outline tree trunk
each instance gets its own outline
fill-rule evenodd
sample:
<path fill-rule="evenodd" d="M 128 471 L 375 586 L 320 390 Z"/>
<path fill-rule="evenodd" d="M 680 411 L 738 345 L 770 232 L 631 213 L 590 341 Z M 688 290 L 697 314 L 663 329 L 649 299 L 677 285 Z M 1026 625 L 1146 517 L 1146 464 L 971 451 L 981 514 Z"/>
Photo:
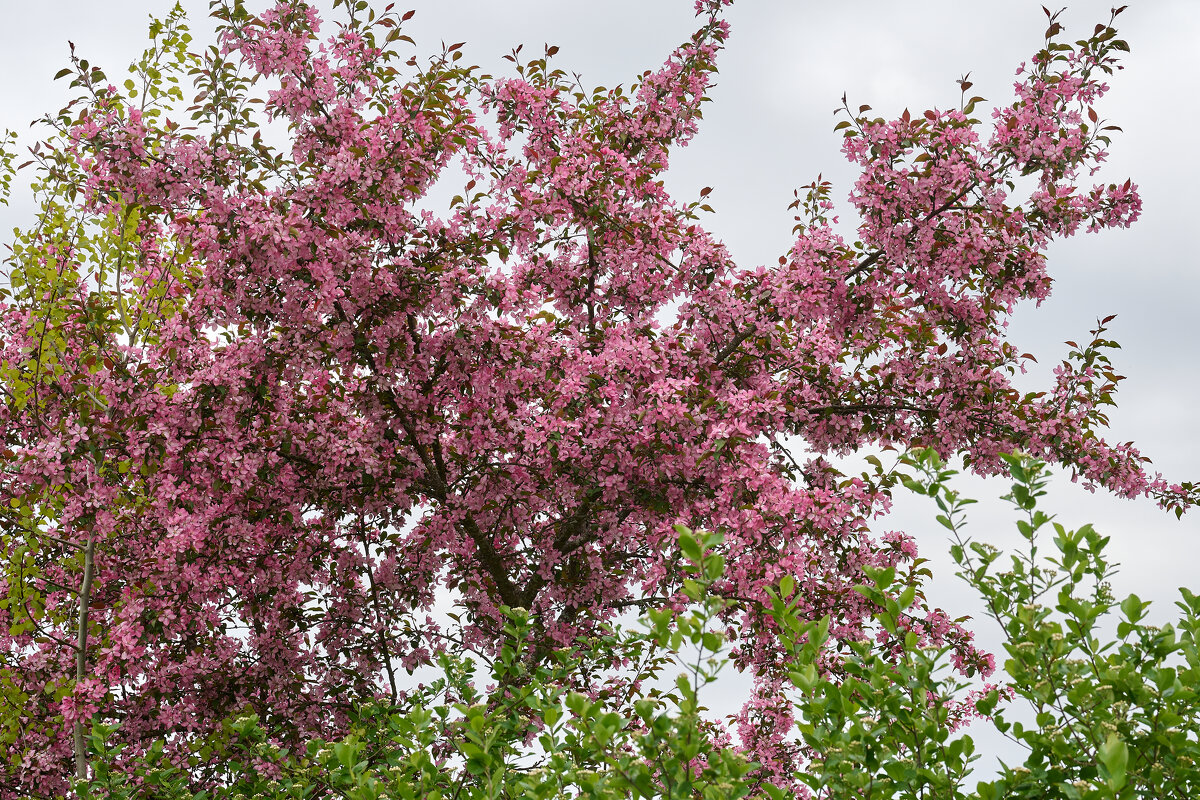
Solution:
<path fill-rule="evenodd" d="M 85 550 L 83 578 L 79 594 L 79 606 L 77 627 L 76 660 L 76 686 L 84 680 L 86 667 L 86 652 L 88 632 L 88 615 L 93 574 L 93 564 L 95 540 L 93 535 L 88 541 Z M 74 745 L 76 772 L 76 778 L 81 781 L 86 780 L 88 776 L 88 765 L 86 756 L 85 737 L 83 720 L 77 717 L 74 724 Z"/>

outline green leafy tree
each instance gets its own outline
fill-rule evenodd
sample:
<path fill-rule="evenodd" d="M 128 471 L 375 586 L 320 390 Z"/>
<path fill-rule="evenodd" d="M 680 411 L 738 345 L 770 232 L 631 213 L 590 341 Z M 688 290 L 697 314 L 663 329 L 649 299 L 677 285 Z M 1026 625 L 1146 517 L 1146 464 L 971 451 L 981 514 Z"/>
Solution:
<path fill-rule="evenodd" d="M 1072 531 L 1037 506 L 1048 480 L 1045 464 L 1024 455 L 1005 456 L 1014 482 L 1007 498 L 1022 516 L 1016 525 L 1028 548 L 1011 554 L 965 536 L 965 506 L 971 504 L 948 485 L 953 474 L 932 450 L 922 450 L 908 460 L 919 473 L 908 485 L 934 498 L 941 510 L 937 520 L 950 531 L 960 577 L 973 587 L 1005 634 L 1005 682 L 972 691 L 950 670 L 948 647 L 920 647 L 920 634 L 907 628 L 918 586 L 896 581 L 893 571 L 874 571 L 875 583 L 859 589 L 884 609 L 876 619 L 903 647 L 882 650 L 872 642 L 854 643 L 829 671 L 827 640 L 820 626 L 797 618 L 782 594 L 772 609 L 788 645 L 797 648 L 797 669 L 792 673 L 800 732 L 813 761 L 801 778 L 818 798 L 926 798 L 1099 800 L 1105 798 L 1188 798 L 1200 788 L 1200 703 L 1199 598 L 1182 587 L 1177 624 L 1160 628 L 1144 623 L 1147 605 L 1134 594 L 1117 601 L 1108 582 L 1115 568 L 1103 553 L 1109 540 L 1088 524 Z M 999 778 L 964 789 L 970 763 L 979 758 L 972 737 L 957 730 L 974 715 L 1029 751 L 1023 765 L 1004 765 Z M 1116 615 L 1116 640 L 1101 633 L 1102 624 Z M 1033 725 L 1010 720 L 1023 705 L 1034 719 Z"/>

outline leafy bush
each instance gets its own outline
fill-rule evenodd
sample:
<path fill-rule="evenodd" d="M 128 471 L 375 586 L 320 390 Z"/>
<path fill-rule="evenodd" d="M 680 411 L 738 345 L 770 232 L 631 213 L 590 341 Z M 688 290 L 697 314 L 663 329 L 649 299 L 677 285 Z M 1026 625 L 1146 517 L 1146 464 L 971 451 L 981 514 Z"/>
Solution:
<path fill-rule="evenodd" d="M 1037 506 L 1047 481 L 1045 464 L 1021 455 L 1006 458 L 1014 481 L 1007 499 L 1023 514 L 1017 526 L 1029 549 L 1009 554 L 963 535 L 965 499 L 950 487 L 951 470 L 929 449 L 906 459 L 917 472 L 907 485 L 933 497 L 953 538 L 952 555 L 1006 634 L 1008 680 L 979 688 L 962 681 L 952 662 L 958 648 L 919 627 L 926 619 L 919 569 L 900 581 L 894 568 L 870 570 L 874 583 L 856 589 L 879 607 L 877 639 L 832 645 L 828 618 L 813 623 L 797 611 L 796 581 L 783 578 L 768 610 L 792 665 L 780 693 L 796 721 L 790 740 L 807 758 L 802 772 L 779 776 L 752 762 L 704 712 L 701 695 L 728 663 L 728 632 L 720 627 L 721 611 L 731 602 L 708 590 L 724 574 L 719 535 L 678 529 L 692 610 L 649 610 L 637 630 L 616 626 L 541 663 L 531 662 L 533 621 L 524 609 L 506 609 L 505 645 L 483 673 L 473 661 L 442 655 L 438 680 L 414 690 L 400 706 L 366 705 L 358 710 L 349 736 L 335 742 L 311 741 L 303 754 L 282 751 L 253 714 L 227 721 L 222 736 L 202 744 L 219 752 L 227 768 L 221 782 L 205 792 L 189 790 L 186 770 L 167 762 L 160 746 L 131 774 L 111 769 L 121 747 L 107 744 L 113 728 L 97 725 L 90 740 L 95 781 L 78 789 L 84 798 L 375 798 L 740 798 L 745 796 L 948 800 L 1157 798 L 1193 796 L 1200 774 L 1197 769 L 1200 597 L 1183 588 L 1177 627 L 1145 625 L 1146 604 L 1133 594 L 1118 603 L 1107 582 L 1114 569 L 1103 553 L 1108 541 L 1088 525 L 1070 531 Z M 1029 750 L 1025 762 L 968 791 L 964 785 L 980 755 L 963 725 L 974 718 L 974 726 L 989 725 Z M 598 660 L 641 665 L 634 682 L 591 696 L 569 691 L 572 673 Z M 1107 616 L 1119 611 L 1118 640 L 1105 640 L 1098 629 Z M 1034 711 L 1036 725 L 1008 721 L 1022 701 Z"/>

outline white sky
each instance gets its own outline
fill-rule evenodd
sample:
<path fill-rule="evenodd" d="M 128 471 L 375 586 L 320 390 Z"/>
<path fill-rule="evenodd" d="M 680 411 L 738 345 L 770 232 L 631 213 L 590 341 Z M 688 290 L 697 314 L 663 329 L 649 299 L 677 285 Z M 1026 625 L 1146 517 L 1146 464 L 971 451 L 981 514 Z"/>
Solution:
<path fill-rule="evenodd" d="M 743 0 L 729 12 L 732 34 L 700 135 L 673 159 L 668 186 L 681 198 L 713 185 L 711 230 L 724 239 L 740 264 L 771 263 L 789 248 L 792 190 L 824 172 L 842 203 L 854 177 L 841 159 L 832 112 L 845 91 L 852 105 L 868 103 L 884 116 L 958 104 L 957 77 L 970 71 L 974 92 L 996 103 L 1008 103 L 1015 66 L 1039 49 L 1046 19 L 1036 0 L 944 0 L 809 2 L 790 0 Z M 1011 337 L 1047 369 L 1067 354 L 1063 340 L 1083 338 L 1096 318 L 1117 313 L 1109 334 L 1123 344 L 1114 365 L 1127 378 L 1112 414 L 1112 440 L 1134 440 L 1171 480 L 1199 479 L 1200 416 L 1195 413 L 1199 385 L 1200 277 L 1193 234 L 1200 216 L 1200 163 L 1194 147 L 1200 116 L 1195 98 L 1200 79 L 1200 4 L 1192 0 L 1132 0 L 1117 27 L 1133 48 L 1098 111 L 1125 131 L 1115 138 L 1103 181 L 1133 179 L 1142 187 L 1143 217 L 1132 229 L 1079 237 L 1056 246 L 1050 255 L 1055 294 L 1042 308 L 1018 312 Z M 690 0 L 608 0 L 604 3 L 545 0 L 410 0 L 396 5 L 418 10 L 407 29 L 423 53 L 465 39 L 467 59 L 494 72 L 504 71 L 501 56 L 521 42 L 531 54 L 547 43 L 560 45 L 557 64 L 582 74 L 586 83 L 613 86 L 655 66 L 694 29 Z M 148 14 L 165 15 L 171 4 L 162 0 L 0 0 L 5 25 L 0 30 L 0 126 L 27 132 L 26 122 L 65 103 L 67 82 L 50 79 L 67 61 L 67 39 L 114 80 L 144 46 Z M 1055 483 L 1045 507 L 1071 528 L 1090 521 L 1111 538 L 1110 555 L 1124 566 L 1113 586 L 1119 597 L 1132 590 L 1155 602 L 1150 619 L 1160 623 L 1171 618 L 1178 585 L 1199 588 L 1200 510 L 1178 522 L 1146 501 L 1121 501 L 1085 492 L 1063 479 Z M 887 526 L 916 534 L 936 573 L 929 597 L 957 616 L 979 607 L 947 567 L 946 546 L 929 500 L 902 501 Z M 973 533 L 1000 546 L 1013 543 L 1011 518 L 995 503 L 980 502 L 973 517 Z M 1062 19 L 1072 40 L 1109 18 L 1110 0 L 1075 0 Z M 33 210 L 19 195 L 10 209 L 0 208 L 0 230 L 28 221 Z M 198 41 L 208 29 L 207 0 L 185 1 Z M 1004 493 L 1002 484 L 964 481 L 965 493 L 983 500 Z M 997 638 L 981 619 L 980 637 L 995 648 Z"/>

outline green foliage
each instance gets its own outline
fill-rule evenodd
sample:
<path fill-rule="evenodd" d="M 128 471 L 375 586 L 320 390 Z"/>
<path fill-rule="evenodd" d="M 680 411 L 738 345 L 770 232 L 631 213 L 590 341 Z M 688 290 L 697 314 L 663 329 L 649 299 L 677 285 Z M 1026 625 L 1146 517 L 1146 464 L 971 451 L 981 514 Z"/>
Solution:
<path fill-rule="evenodd" d="M 1014 482 L 1007 498 L 1022 514 L 1017 526 L 1028 547 L 1003 564 L 1000 550 L 965 537 L 963 508 L 972 502 L 948 488 L 954 472 L 929 449 L 905 459 L 915 472 L 905 483 L 936 501 L 962 577 L 976 589 L 1005 632 L 1010 682 L 975 693 L 951 668 L 952 647 L 928 645 L 904 625 L 921 593 L 919 585 L 897 579 L 896 569 L 875 569 L 857 591 L 881 609 L 875 619 L 899 646 L 863 641 L 832 653 L 828 620 L 801 619 L 794 578 L 782 578 L 768 610 L 793 661 L 787 693 L 809 764 L 796 778 L 818 798 L 998 800 L 1005 798 L 1089 800 L 1194 796 L 1198 783 L 1200 597 L 1183 588 L 1178 625 L 1159 628 L 1144 623 L 1148 604 L 1133 594 L 1118 603 L 1106 582 L 1114 570 L 1103 554 L 1108 541 L 1088 525 L 1070 531 L 1037 507 L 1047 481 L 1044 464 L 1019 455 L 1006 459 Z M 540 662 L 532 659 L 534 621 L 524 609 L 506 609 L 505 643 L 480 681 L 476 661 L 442 654 L 440 677 L 395 707 L 372 705 L 357 709 L 352 735 L 338 742 L 313 741 L 299 755 L 279 748 L 255 716 L 240 716 L 192 752 L 225 764 L 220 785 L 197 791 L 160 746 L 130 774 L 113 769 L 121 749 L 107 744 L 114 729 L 97 725 L 91 740 L 95 780 L 78 790 L 81 798 L 351 798 L 355 800 L 441 798 L 695 798 L 788 797 L 736 748 L 723 745 L 704 718 L 700 695 L 728 660 L 718 613 L 732 602 L 709 591 L 725 570 L 714 550 L 722 537 L 678 527 L 678 545 L 689 575 L 684 588 L 694 610 L 648 609 L 637 632 L 618 628 Z M 1024 763 L 968 790 L 966 784 L 979 753 L 961 723 L 974 714 L 1029 751 Z M 562 688 L 583 663 L 582 648 L 643 665 L 621 692 L 582 694 Z M 1116 641 L 1106 641 L 1098 628 L 1108 615 L 1119 612 Z M 1030 705 L 1036 725 L 1010 721 L 1017 700 Z M 1041 536 L 1051 532 L 1053 549 L 1043 554 Z M 675 685 L 658 689 L 671 674 Z"/>
<path fill-rule="evenodd" d="M 999 780 L 978 787 L 979 798 L 1065 798 L 1069 799 L 1193 797 L 1200 788 L 1200 742 L 1200 700 L 1195 689 L 1200 680 L 1200 654 L 1197 649 L 1200 598 L 1182 587 L 1178 623 L 1160 628 L 1144 622 L 1148 605 L 1134 594 L 1118 602 L 1108 582 L 1116 569 L 1103 554 L 1109 540 L 1087 525 L 1071 531 L 1037 507 L 1047 481 L 1045 464 L 1017 454 L 1005 457 L 1014 481 L 1006 498 L 1023 514 L 1016 526 L 1027 545 L 1004 564 L 1000 550 L 962 536 L 961 501 L 943 485 L 952 474 L 931 450 L 913 456 L 946 515 L 955 542 L 951 550 L 962 577 L 975 588 L 1006 635 L 1008 689 L 1029 707 L 1036 722 L 1031 726 L 1007 719 L 1010 708 L 998 708 L 992 719 L 996 729 L 1029 751 L 1023 767 L 1005 767 Z M 1116 615 L 1116 640 L 1104 635 L 1102 626 Z M 1044 546 L 1048 534 L 1053 547 Z"/>
<path fill-rule="evenodd" d="M 881 648 L 870 641 L 857 642 L 835 659 L 826 651 L 828 619 L 816 623 L 799 621 L 792 603 L 776 599 L 770 613 L 780 624 L 783 641 L 796 659 L 789 680 L 798 691 L 795 708 L 799 731 L 812 759 L 808 769 L 798 777 L 819 797 L 868 797 L 879 798 L 956 797 L 975 757 L 971 737 L 954 737 L 956 708 L 951 699 L 967 685 L 949 674 L 947 659 L 950 647 L 920 647 L 917 633 L 898 627 L 914 597 L 914 586 L 896 587 L 893 569 L 874 571 L 874 585 L 857 587 L 862 595 L 882 608 L 877 618 L 882 628 L 904 643 L 900 653 Z"/>
<path fill-rule="evenodd" d="M 11 184 L 15 171 L 13 164 L 16 155 L 15 146 L 17 139 L 16 133 L 10 130 L 4 130 L 0 138 L 0 205 L 8 205 L 11 191 Z"/>

